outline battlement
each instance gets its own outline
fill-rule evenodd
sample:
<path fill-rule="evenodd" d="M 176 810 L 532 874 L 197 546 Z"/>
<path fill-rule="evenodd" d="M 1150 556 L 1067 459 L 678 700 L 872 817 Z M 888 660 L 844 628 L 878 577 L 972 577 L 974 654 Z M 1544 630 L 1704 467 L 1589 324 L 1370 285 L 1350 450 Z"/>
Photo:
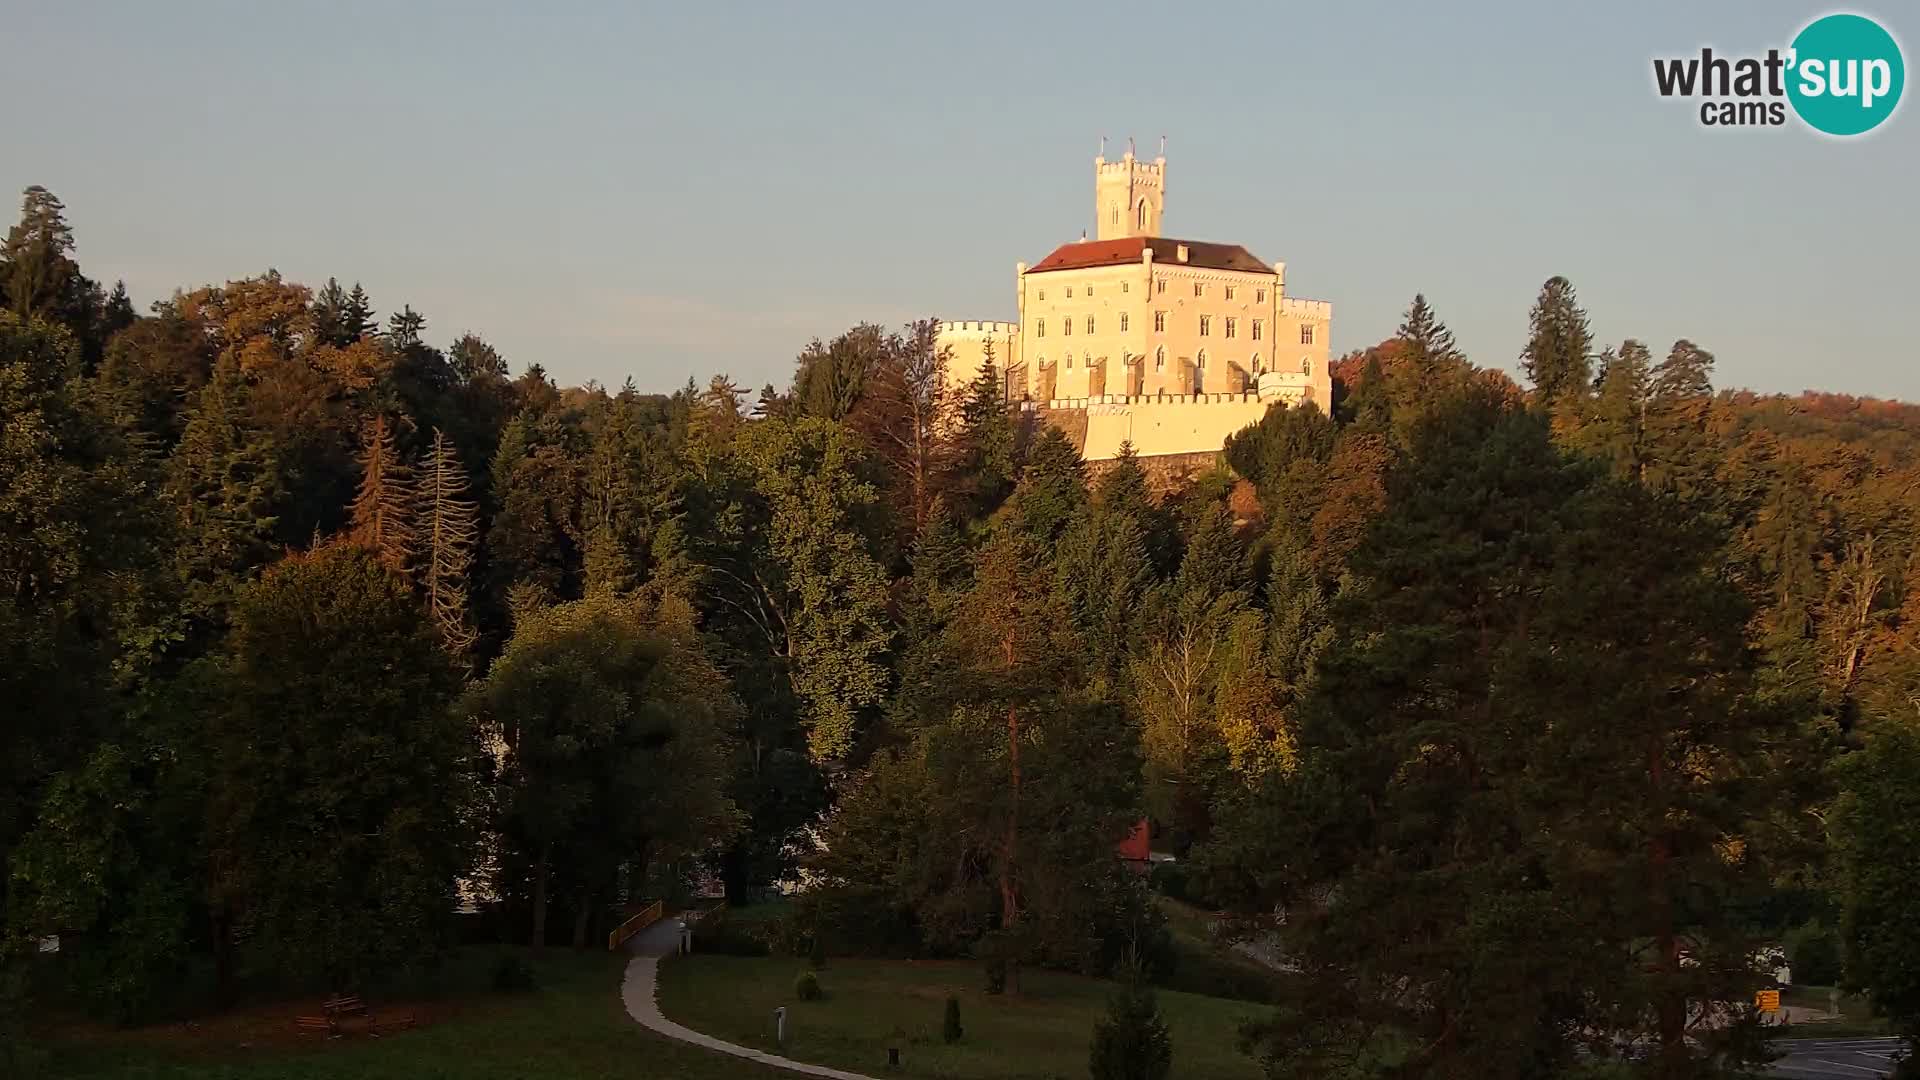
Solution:
<path fill-rule="evenodd" d="M 1029 400 L 1020 403 L 1020 408 L 1026 412 L 1072 410 L 1115 415 L 1143 406 L 1178 406 L 1201 407 L 1219 405 L 1243 406 L 1249 404 L 1299 400 L 1310 396 L 1310 387 L 1302 380 L 1297 380 L 1297 385 L 1292 382 L 1270 384 L 1264 392 L 1250 389 L 1244 392 L 1230 393 L 1174 394 L 1169 393 L 1130 395 L 1110 394 L 1076 398 L 1055 399 L 1044 402 Z"/>
<path fill-rule="evenodd" d="M 1331 320 L 1332 315 L 1332 304 L 1327 301 L 1281 297 L 1279 301 L 1279 315 L 1310 319 Z"/>
<path fill-rule="evenodd" d="M 1096 171 L 1100 173 L 1111 174 L 1132 172 L 1156 179 L 1164 176 L 1166 160 L 1163 156 L 1150 162 L 1134 157 L 1130 152 L 1117 160 L 1109 161 L 1102 156 L 1095 159 Z"/>
<path fill-rule="evenodd" d="M 982 334 L 993 335 L 1018 333 L 1018 323 L 1004 321 L 970 320 L 947 321 L 936 322 L 935 332 L 940 335 Z"/>

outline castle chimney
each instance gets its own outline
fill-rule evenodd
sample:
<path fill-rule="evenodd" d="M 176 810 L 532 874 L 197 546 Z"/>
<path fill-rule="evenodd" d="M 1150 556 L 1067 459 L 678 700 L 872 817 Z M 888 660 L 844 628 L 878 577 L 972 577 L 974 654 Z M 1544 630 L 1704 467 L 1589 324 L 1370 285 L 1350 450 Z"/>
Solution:
<path fill-rule="evenodd" d="M 1188 262 L 1189 256 L 1189 250 L 1186 244 L 1179 244 L 1176 249 L 1176 258 L 1178 262 L 1183 263 Z"/>

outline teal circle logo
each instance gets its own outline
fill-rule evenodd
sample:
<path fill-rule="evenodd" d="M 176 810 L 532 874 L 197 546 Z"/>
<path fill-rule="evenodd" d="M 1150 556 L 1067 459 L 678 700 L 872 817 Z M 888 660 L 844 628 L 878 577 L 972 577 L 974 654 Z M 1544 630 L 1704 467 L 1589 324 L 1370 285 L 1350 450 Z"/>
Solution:
<path fill-rule="evenodd" d="M 1796 113 L 1812 128 L 1833 136 L 1854 136 L 1870 131 L 1890 117 L 1899 103 L 1904 84 L 1904 65 L 1900 48 L 1890 33 L 1873 20 L 1858 14 L 1825 15 L 1804 27 L 1792 42 L 1789 64 L 1788 97 Z"/>

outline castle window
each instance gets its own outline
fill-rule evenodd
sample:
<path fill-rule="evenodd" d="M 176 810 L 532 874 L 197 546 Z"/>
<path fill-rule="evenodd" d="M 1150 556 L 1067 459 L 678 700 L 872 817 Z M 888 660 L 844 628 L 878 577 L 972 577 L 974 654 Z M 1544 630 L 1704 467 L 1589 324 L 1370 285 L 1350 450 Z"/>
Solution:
<path fill-rule="evenodd" d="M 1207 364 L 1207 353 L 1205 349 L 1200 349 L 1197 355 L 1197 366 L 1203 370 Z"/>
<path fill-rule="evenodd" d="M 1089 314 L 1086 318 L 1086 333 L 1090 335 L 1095 333 L 1095 317 Z"/>
<path fill-rule="evenodd" d="M 1266 301 L 1266 288 L 1256 288 L 1256 304 L 1264 304 Z"/>
<path fill-rule="evenodd" d="M 1263 325 L 1263 321 L 1259 319 L 1253 319 L 1251 325 L 1251 334 L 1252 340 L 1258 341 L 1262 339 Z"/>
<path fill-rule="evenodd" d="M 1129 292 L 1129 283 L 1123 281 L 1121 288 L 1122 293 L 1124 294 Z"/>
<path fill-rule="evenodd" d="M 1165 367 L 1165 348 L 1163 346 L 1156 349 L 1155 358 L 1155 366 L 1156 370 L 1163 370 Z"/>
<path fill-rule="evenodd" d="M 1194 282 L 1194 296 L 1199 297 L 1204 296 L 1205 290 L 1205 283 L 1201 282 Z"/>
<path fill-rule="evenodd" d="M 1143 199 L 1138 205 L 1138 226 L 1143 229 L 1147 226 L 1148 220 L 1148 203 Z"/>
<path fill-rule="evenodd" d="M 1124 312 L 1119 314 L 1119 331 L 1126 332 L 1129 328 L 1129 318 L 1128 313 Z"/>
<path fill-rule="evenodd" d="M 1257 375 L 1263 373 L 1263 363 L 1259 353 L 1254 353 L 1251 358 L 1251 369 Z"/>
<path fill-rule="evenodd" d="M 1066 358 L 1065 365 L 1068 370 L 1072 369 L 1074 365 L 1073 358 L 1069 351 Z"/>
<path fill-rule="evenodd" d="M 1044 288 L 1040 288 L 1038 291 L 1038 299 L 1042 301 L 1046 300 L 1046 292 Z"/>
<path fill-rule="evenodd" d="M 1069 285 L 1065 291 L 1066 298 L 1072 298 L 1074 294 L 1073 288 Z"/>
<path fill-rule="evenodd" d="M 1235 286 L 1229 285 L 1224 288 L 1225 299 L 1230 301 L 1234 299 L 1237 291 Z"/>
<path fill-rule="evenodd" d="M 1094 296 L 1094 288 L 1092 285 L 1088 285 L 1085 290 L 1088 297 Z"/>
<path fill-rule="evenodd" d="M 1155 280 L 1155 290 L 1157 296 L 1165 293 L 1166 285 L 1166 280 L 1164 278 Z"/>
<path fill-rule="evenodd" d="M 1314 342 L 1314 327 L 1311 323 L 1301 325 L 1300 339 L 1300 343 L 1304 345 L 1312 345 Z"/>
<path fill-rule="evenodd" d="M 1210 336 L 1211 318 L 1207 315 L 1201 315 L 1199 318 L 1199 336 Z"/>
<path fill-rule="evenodd" d="M 1073 323 L 1071 315 L 1063 319 L 1063 325 L 1062 330 L 1063 336 L 1071 336 Z"/>
<path fill-rule="evenodd" d="M 1193 381 L 1193 393 L 1198 394 L 1204 392 L 1207 357 L 1206 351 L 1202 348 L 1197 355 Z"/>
<path fill-rule="evenodd" d="M 1116 225 L 1118 224 L 1120 213 L 1117 203 L 1110 206 L 1110 223 Z"/>
<path fill-rule="evenodd" d="M 1036 319 L 1035 324 L 1035 336 L 1038 338 L 1044 338 L 1045 334 L 1045 324 L 1044 319 Z"/>
<path fill-rule="evenodd" d="M 1236 319 L 1228 316 L 1225 320 L 1225 338 L 1232 339 L 1236 337 Z"/>
<path fill-rule="evenodd" d="M 1304 376 L 1312 376 L 1312 362 L 1311 358 L 1303 357 L 1301 363 L 1301 374 Z"/>
<path fill-rule="evenodd" d="M 1167 313 L 1163 310 L 1154 312 L 1154 331 L 1157 333 L 1164 333 L 1166 328 L 1166 319 Z"/>

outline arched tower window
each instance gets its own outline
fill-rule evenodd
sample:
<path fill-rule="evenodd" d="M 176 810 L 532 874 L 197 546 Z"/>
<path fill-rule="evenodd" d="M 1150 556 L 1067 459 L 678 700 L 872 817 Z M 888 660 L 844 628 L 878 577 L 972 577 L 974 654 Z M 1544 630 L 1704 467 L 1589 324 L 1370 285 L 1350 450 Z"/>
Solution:
<path fill-rule="evenodd" d="M 1165 347 L 1157 347 L 1155 354 L 1155 366 L 1156 370 L 1164 370 L 1165 366 Z"/>
<path fill-rule="evenodd" d="M 1206 350 L 1202 349 L 1197 353 L 1193 384 L 1193 393 L 1198 394 L 1204 392 L 1206 380 L 1207 354 Z"/>
<path fill-rule="evenodd" d="M 1256 352 L 1251 356 L 1251 370 L 1257 375 L 1263 373 L 1263 363 L 1260 354 Z"/>
<path fill-rule="evenodd" d="M 1312 376 L 1312 360 L 1308 357 L 1303 357 L 1301 364 L 1301 374 L 1304 376 Z"/>
<path fill-rule="evenodd" d="M 1138 228 L 1143 229 L 1147 228 L 1149 208 L 1147 200 L 1143 199 L 1138 203 Z"/>

